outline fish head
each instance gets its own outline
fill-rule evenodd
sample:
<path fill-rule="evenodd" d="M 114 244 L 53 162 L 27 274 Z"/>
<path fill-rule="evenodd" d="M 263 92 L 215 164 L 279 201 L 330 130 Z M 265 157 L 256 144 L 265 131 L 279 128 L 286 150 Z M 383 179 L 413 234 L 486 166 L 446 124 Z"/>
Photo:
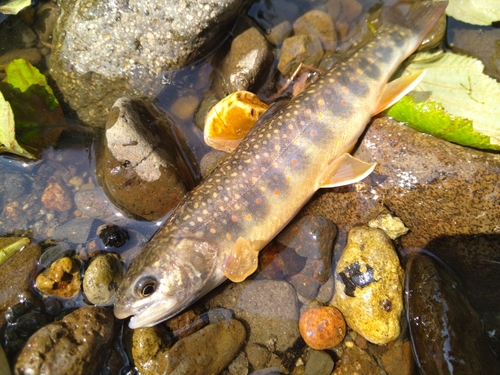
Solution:
<path fill-rule="evenodd" d="M 145 247 L 131 264 L 117 292 L 115 299 L 114 313 L 117 318 L 122 319 L 132 316 L 128 326 L 133 329 L 153 326 L 175 315 L 217 286 L 225 280 L 224 275 L 216 269 L 218 251 L 216 246 L 202 237 L 188 233 L 184 235 L 170 236 L 168 240 Z"/>

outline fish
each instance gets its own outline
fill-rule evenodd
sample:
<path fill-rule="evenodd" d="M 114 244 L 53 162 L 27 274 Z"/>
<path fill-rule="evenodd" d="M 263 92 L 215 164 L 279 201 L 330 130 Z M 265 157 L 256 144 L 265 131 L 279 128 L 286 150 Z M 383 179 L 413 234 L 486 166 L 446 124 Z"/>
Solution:
<path fill-rule="evenodd" d="M 257 269 L 259 251 L 267 244 L 288 224 L 319 189 L 345 185 L 361 180 L 373 171 L 375 164 L 356 159 L 349 154 L 373 116 L 396 101 L 416 84 L 421 77 L 405 76 L 388 84 L 391 76 L 405 59 L 418 48 L 423 39 L 444 12 L 448 1 L 416 3 L 410 10 L 397 6 L 383 7 L 381 13 L 381 26 L 371 40 L 350 57 L 329 70 L 272 116 L 263 116 L 229 157 L 195 188 L 189 192 L 163 225 L 132 261 L 116 294 L 114 308 L 114 315 L 121 320 L 130 317 L 129 328 L 150 327 L 177 314 L 226 280 L 242 281 Z"/>

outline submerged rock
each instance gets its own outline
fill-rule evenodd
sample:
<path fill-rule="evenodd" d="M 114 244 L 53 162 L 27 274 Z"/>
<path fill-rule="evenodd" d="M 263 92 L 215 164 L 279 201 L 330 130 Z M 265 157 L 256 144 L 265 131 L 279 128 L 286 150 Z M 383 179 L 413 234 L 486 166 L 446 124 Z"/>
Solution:
<path fill-rule="evenodd" d="M 98 373 L 103 365 L 113 339 L 114 319 L 112 311 L 101 307 L 83 307 L 69 314 L 59 321 L 51 323 L 42 328 L 32 335 L 20 353 L 14 365 L 14 374 L 18 375 L 27 374 L 65 374 L 82 375 Z"/>
<path fill-rule="evenodd" d="M 326 306 L 324 307 L 312 308 L 303 313 L 300 318 L 299 325 L 299 329 L 302 337 L 309 347 L 319 350 L 330 349 L 341 343 L 347 332 L 346 323 L 342 314 L 337 308 L 330 306 Z"/>
<path fill-rule="evenodd" d="M 171 125 L 150 105 L 145 102 L 121 97 L 114 105 L 106 126 L 104 151 L 98 162 L 97 173 L 100 178 L 100 182 L 109 199 L 121 208 L 135 216 L 150 220 L 155 220 L 163 216 L 169 211 L 181 200 L 187 189 L 180 175 L 176 161 L 176 147 L 172 133 Z"/>
<path fill-rule="evenodd" d="M 490 349 L 483 330 L 482 321 L 462 294 L 458 283 L 450 273 L 441 265 L 428 256 L 418 254 L 411 256 L 407 264 L 407 296 L 408 316 L 414 351 L 419 368 L 423 374 L 489 374 L 500 373 L 500 362 Z"/>
<path fill-rule="evenodd" d="M 335 294 L 333 300 L 334 305 L 338 307 L 343 314 L 349 326 L 369 341 L 379 345 L 385 344 L 395 339 L 400 334 L 400 319 L 403 306 L 403 290 L 404 274 L 391 241 L 383 231 L 366 227 L 355 227 L 349 232 L 347 244 L 337 264 L 335 272 L 336 280 Z"/>
<path fill-rule="evenodd" d="M 57 260 L 41 273 L 37 277 L 35 283 L 37 289 L 42 293 L 48 296 L 55 296 L 63 298 L 71 298 L 75 297 L 80 293 L 80 284 L 81 286 L 79 264 L 74 258 L 64 257 Z"/>

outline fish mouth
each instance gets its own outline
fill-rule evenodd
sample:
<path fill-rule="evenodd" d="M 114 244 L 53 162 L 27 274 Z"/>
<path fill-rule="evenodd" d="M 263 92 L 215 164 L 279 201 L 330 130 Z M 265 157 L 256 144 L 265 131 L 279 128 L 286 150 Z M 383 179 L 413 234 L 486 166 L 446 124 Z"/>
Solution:
<path fill-rule="evenodd" d="M 177 301 L 170 299 L 166 299 L 164 300 L 158 301 L 143 308 L 133 313 L 128 313 L 122 310 L 117 310 L 117 306 L 115 304 L 115 316 L 120 319 L 124 319 L 133 314 L 129 322 L 129 328 L 134 329 L 147 327 L 151 327 L 167 319 L 178 312 L 179 310 Z"/>

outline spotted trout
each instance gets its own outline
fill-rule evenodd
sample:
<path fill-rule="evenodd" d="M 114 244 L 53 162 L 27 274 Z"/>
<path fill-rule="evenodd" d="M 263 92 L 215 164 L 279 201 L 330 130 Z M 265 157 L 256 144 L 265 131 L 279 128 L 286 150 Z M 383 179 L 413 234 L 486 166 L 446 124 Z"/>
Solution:
<path fill-rule="evenodd" d="M 372 40 L 348 59 L 332 68 L 275 114 L 259 121 L 232 154 L 183 200 L 165 223 L 133 260 L 117 293 L 114 309 L 115 315 L 121 319 L 131 316 L 129 327 L 135 328 L 152 326 L 175 315 L 226 280 L 241 281 L 256 270 L 259 251 L 279 233 L 320 188 L 339 186 L 358 181 L 370 174 L 375 165 L 358 160 L 349 154 L 373 115 L 391 104 L 415 79 L 405 79 L 388 84 L 388 80 L 402 62 L 418 47 L 425 36 L 443 13 L 448 2 L 421 2 L 405 12 L 399 7 L 385 7 L 381 13 L 381 26 Z"/>

